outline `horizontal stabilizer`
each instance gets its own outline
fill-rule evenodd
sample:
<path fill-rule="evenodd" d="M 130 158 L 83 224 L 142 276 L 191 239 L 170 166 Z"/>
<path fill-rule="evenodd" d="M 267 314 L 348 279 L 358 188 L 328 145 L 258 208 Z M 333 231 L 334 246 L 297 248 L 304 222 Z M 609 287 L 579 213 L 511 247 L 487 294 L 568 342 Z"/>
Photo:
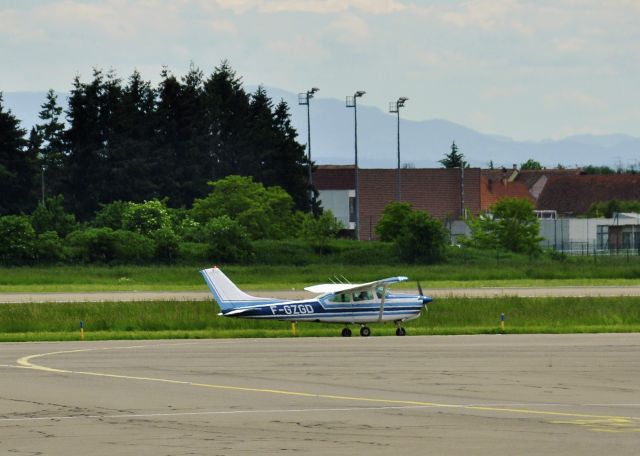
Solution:
<path fill-rule="evenodd" d="M 247 312 L 253 309 L 249 308 L 245 308 L 243 309 L 238 309 L 232 310 L 228 312 L 222 314 L 222 315 L 227 316 L 236 316 Z"/>

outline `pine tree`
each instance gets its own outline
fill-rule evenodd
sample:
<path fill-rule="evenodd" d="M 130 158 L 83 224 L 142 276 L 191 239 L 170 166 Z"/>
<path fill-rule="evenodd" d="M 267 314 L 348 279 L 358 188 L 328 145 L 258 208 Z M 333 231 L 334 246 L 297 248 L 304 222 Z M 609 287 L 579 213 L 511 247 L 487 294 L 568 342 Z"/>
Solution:
<path fill-rule="evenodd" d="M 214 160 L 210 151 L 207 111 L 205 107 L 204 85 L 202 72 L 192 65 L 188 74 L 183 78 L 182 83 L 165 68 L 162 73 L 163 78 L 158 89 L 158 102 L 156 112 L 156 129 L 157 135 L 156 150 L 160 159 L 157 172 L 163 175 L 160 187 L 162 195 L 168 196 L 172 206 L 190 206 L 195 198 L 204 196 L 208 192 L 207 182 L 214 177 Z"/>
<path fill-rule="evenodd" d="M 207 183 L 213 176 L 212 159 L 208 153 L 206 140 L 207 132 L 207 125 L 204 92 L 204 73 L 192 63 L 188 72 L 182 79 L 181 91 L 177 106 L 181 144 L 179 150 L 178 163 L 174 171 L 178 186 L 178 194 L 174 196 L 173 204 L 180 206 L 189 206 L 195 198 L 203 197 L 208 191 Z"/>
<path fill-rule="evenodd" d="M 39 116 L 41 123 L 36 125 L 36 131 L 31 136 L 30 144 L 34 144 L 35 140 L 40 141 L 40 146 L 38 148 L 40 165 L 45 167 L 46 177 L 46 182 L 49 194 L 56 195 L 62 191 L 62 186 L 61 182 L 64 171 L 65 147 L 64 140 L 65 126 L 61 117 L 64 109 L 58 105 L 56 93 L 51 89 L 47 93 L 45 103 L 42 104 Z M 37 133 L 37 138 L 33 135 Z"/>
<path fill-rule="evenodd" d="M 285 101 L 281 101 L 275 108 L 275 127 L 278 135 L 277 152 L 276 159 L 271 167 L 277 175 L 276 185 L 282 186 L 293 198 L 297 209 L 304 211 L 312 211 L 315 215 L 319 215 L 321 211 L 317 198 L 317 191 L 308 183 L 308 159 L 305 153 L 305 147 L 296 140 L 297 132 L 291 124 L 291 118 L 288 105 Z"/>
<path fill-rule="evenodd" d="M 249 147 L 247 126 L 249 107 L 249 97 L 242 87 L 242 82 L 225 59 L 204 83 L 208 131 L 207 140 L 209 153 L 213 160 L 215 168 L 215 176 L 219 178 L 234 174 L 242 174 L 248 164 L 243 162 L 242 157 L 248 156 L 247 149 Z"/>
<path fill-rule="evenodd" d="M 27 143 L 25 139 L 26 131 L 20 127 L 20 121 L 8 110 L 4 110 L 2 94 L 0 91 L 0 215 L 13 214 L 30 211 L 36 204 L 35 181 L 37 177 L 36 158 L 34 154 L 27 149 Z"/>
<path fill-rule="evenodd" d="M 277 131 L 274 123 L 273 104 L 263 87 L 259 86 L 251 96 L 248 115 L 248 135 L 249 146 L 243 151 L 245 155 L 239 159 L 244 165 L 242 170 L 244 174 L 251 176 L 257 181 L 261 182 L 266 186 L 280 185 L 279 180 L 279 170 L 276 169 L 279 153 L 277 141 Z"/>
<path fill-rule="evenodd" d="M 111 175 L 109 169 L 113 163 L 112 148 L 115 137 L 118 104 L 121 97 L 120 81 L 113 72 L 108 72 L 106 80 L 101 70 L 94 69 L 91 83 L 82 83 L 79 76 L 75 76 L 67 110 L 69 127 L 66 133 L 67 153 L 65 161 L 65 176 L 64 181 L 65 199 L 81 221 L 90 218 L 99 207 L 100 203 L 109 203 L 114 196 L 110 179 Z"/>
<path fill-rule="evenodd" d="M 464 161 L 464 155 L 458 151 L 458 148 L 454 141 L 452 144 L 450 153 L 445 155 L 443 159 L 439 161 L 445 168 L 455 168 L 468 167 L 468 163 Z"/>
<path fill-rule="evenodd" d="M 109 185 L 111 189 L 109 201 L 140 201 L 153 199 L 159 196 L 157 189 L 157 181 L 161 176 L 154 175 L 152 171 L 154 159 L 153 146 L 152 142 L 154 137 L 153 119 L 154 109 L 154 93 L 149 82 L 144 81 L 139 72 L 134 71 L 128 80 L 127 85 L 123 87 L 113 114 L 113 132 L 110 140 Z"/>

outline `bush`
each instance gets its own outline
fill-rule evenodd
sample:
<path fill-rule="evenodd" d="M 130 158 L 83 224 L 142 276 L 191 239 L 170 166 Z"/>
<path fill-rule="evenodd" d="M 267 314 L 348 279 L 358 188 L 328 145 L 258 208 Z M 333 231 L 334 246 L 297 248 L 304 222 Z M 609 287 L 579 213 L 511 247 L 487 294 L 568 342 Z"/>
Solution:
<path fill-rule="evenodd" d="M 58 195 L 47 199 L 45 207 L 40 203 L 32 213 L 30 219 L 31 224 L 37 234 L 41 234 L 50 231 L 56 232 L 59 236 L 64 237 L 76 229 L 77 225 L 75 215 L 64 212 L 64 199 L 62 195 Z"/>
<path fill-rule="evenodd" d="M 198 222 L 189 217 L 186 217 L 178 223 L 175 229 L 176 234 L 184 241 L 189 242 L 194 242 L 199 243 L 204 242 L 204 235 L 203 226 Z"/>
<path fill-rule="evenodd" d="M 150 234 L 157 230 L 171 227 L 171 220 L 168 209 L 164 203 L 158 200 L 153 200 L 142 203 L 130 203 L 123 213 L 123 229 L 133 231 L 146 235 Z"/>
<path fill-rule="evenodd" d="M 101 209 L 97 212 L 92 224 L 95 227 L 107 227 L 115 230 L 123 228 L 123 221 L 125 212 L 126 212 L 131 204 L 130 202 L 120 201 L 115 201 L 108 204 L 102 204 Z"/>
<path fill-rule="evenodd" d="M 309 243 L 301 239 L 294 239 L 290 240 L 264 240 L 254 241 L 255 255 L 254 260 L 256 264 L 273 265 L 290 265 L 301 266 L 313 263 L 319 260 L 312 247 Z"/>
<path fill-rule="evenodd" d="M 342 223 L 336 219 L 331 211 L 326 211 L 322 214 L 317 219 L 310 214 L 306 214 L 302 222 L 302 231 L 303 237 L 307 239 L 318 253 L 323 254 L 329 253 L 329 241 L 335 238 L 343 227 Z"/>
<path fill-rule="evenodd" d="M 31 225 L 27 216 L 18 216 L 13 215 L 0 217 L 0 261 L 5 265 L 17 265 L 29 263 L 33 261 L 35 254 L 35 247 L 36 233 Z"/>
<path fill-rule="evenodd" d="M 542 238 L 539 235 L 539 221 L 534 211 L 535 207 L 530 201 L 522 198 L 503 198 L 492 205 L 490 209 L 492 216 L 486 215 L 481 215 L 471 221 L 470 226 L 472 233 L 472 241 L 477 247 L 493 249 L 500 248 L 518 253 L 537 254 L 541 249 L 539 243 Z"/>
<path fill-rule="evenodd" d="M 35 243 L 35 252 L 38 262 L 45 263 L 54 263 L 63 261 L 67 258 L 66 250 L 61 239 L 55 231 L 47 231 L 37 236 L 37 239 Z"/>
<path fill-rule="evenodd" d="M 440 262 L 444 260 L 448 236 L 446 231 L 440 221 L 432 217 L 428 213 L 421 211 L 415 211 L 409 217 L 406 222 L 402 227 L 399 236 L 395 239 L 395 244 L 402 259 L 407 262 L 434 263 Z"/>
<path fill-rule="evenodd" d="M 113 230 L 109 228 L 91 228 L 86 230 L 73 232 L 66 238 L 73 257 L 80 261 L 90 263 L 96 262 L 103 263 L 142 263 L 150 261 L 153 257 L 154 245 L 152 240 L 138 233 L 124 230 Z"/>
<path fill-rule="evenodd" d="M 253 182 L 252 177 L 236 176 L 229 176 L 214 182 L 208 182 L 213 190 L 204 198 L 195 200 L 191 214 L 194 219 L 203 224 L 217 217 L 226 216 L 238 222 L 253 239 L 283 239 L 293 234 L 293 199 L 280 187 L 271 187 L 265 188 L 261 183 Z"/>
<path fill-rule="evenodd" d="M 410 262 L 433 263 L 444 261 L 448 236 L 444 227 L 440 221 L 430 216 L 427 212 L 414 210 L 409 203 L 393 202 L 386 206 L 379 222 L 375 227 L 375 231 L 380 237 L 382 241 L 393 241 L 398 255 L 404 261 Z"/>
<path fill-rule="evenodd" d="M 180 242 L 178 246 L 177 257 L 179 261 L 190 264 L 193 263 L 205 263 L 211 261 L 208 251 L 208 246 L 206 243 L 194 242 Z"/>
<path fill-rule="evenodd" d="M 179 238 L 170 227 L 165 227 L 154 232 L 152 236 L 155 244 L 155 253 L 154 255 L 157 260 L 168 263 L 174 263 L 178 256 Z"/>
<path fill-rule="evenodd" d="M 400 261 L 395 244 L 388 242 L 365 242 L 349 240 L 340 240 L 332 242 L 332 246 L 334 251 L 331 261 L 338 263 L 350 265 L 364 265 L 379 264 L 386 265 L 399 263 Z"/>
<path fill-rule="evenodd" d="M 379 236 L 381 241 L 394 241 L 400 234 L 404 225 L 407 221 L 413 211 L 411 204 L 403 202 L 392 202 L 385 207 L 378 223 L 375 228 L 375 233 Z"/>
<path fill-rule="evenodd" d="M 118 263 L 148 263 L 154 258 L 155 246 L 154 240 L 139 233 L 124 230 L 117 230 L 113 232 L 115 243 L 114 261 Z"/>
<path fill-rule="evenodd" d="M 205 239 L 208 246 L 208 254 L 212 261 L 221 262 L 238 263 L 251 261 L 255 254 L 248 234 L 245 228 L 238 222 L 227 216 L 220 216 L 209 221 L 203 228 Z"/>
<path fill-rule="evenodd" d="M 114 231 L 110 228 L 91 228 L 84 230 L 74 231 L 67 236 L 66 240 L 71 250 L 71 254 L 74 259 L 84 262 L 98 262 L 107 263 L 113 261 L 115 254 L 115 238 L 113 234 Z"/>

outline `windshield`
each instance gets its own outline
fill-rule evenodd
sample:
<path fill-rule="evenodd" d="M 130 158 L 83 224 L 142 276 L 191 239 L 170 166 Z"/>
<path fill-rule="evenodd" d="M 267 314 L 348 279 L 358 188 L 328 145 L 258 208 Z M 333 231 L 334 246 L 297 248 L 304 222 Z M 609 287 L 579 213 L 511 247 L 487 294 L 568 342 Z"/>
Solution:
<path fill-rule="evenodd" d="M 382 286 L 378 286 L 376 289 L 376 294 L 379 299 L 382 298 L 384 287 Z M 385 297 L 389 295 L 389 291 L 387 288 L 385 295 Z"/>

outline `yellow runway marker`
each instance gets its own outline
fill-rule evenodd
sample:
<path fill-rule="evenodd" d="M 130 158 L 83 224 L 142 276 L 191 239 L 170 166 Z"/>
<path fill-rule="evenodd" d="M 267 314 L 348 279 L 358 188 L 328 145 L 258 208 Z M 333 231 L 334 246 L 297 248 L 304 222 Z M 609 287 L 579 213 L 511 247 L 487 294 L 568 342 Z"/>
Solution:
<path fill-rule="evenodd" d="M 32 359 L 55 355 L 103 350 L 131 349 L 152 347 L 148 345 L 84 349 L 61 351 L 26 356 L 17 360 L 20 367 L 53 373 L 84 375 L 111 378 L 164 383 L 212 389 L 261 393 L 347 401 L 364 402 L 380 404 L 410 406 L 457 409 L 475 411 L 484 411 L 500 413 L 518 414 L 577 419 L 570 421 L 549 421 L 554 424 L 578 425 L 593 431 L 608 432 L 640 432 L 640 417 L 603 415 L 574 412 L 567 412 L 521 408 L 475 405 L 435 403 L 431 402 L 338 395 L 321 394 L 262 388 L 243 387 L 157 378 L 95 372 L 75 371 L 64 369 L 59 369 L 33 364 Z"/>

